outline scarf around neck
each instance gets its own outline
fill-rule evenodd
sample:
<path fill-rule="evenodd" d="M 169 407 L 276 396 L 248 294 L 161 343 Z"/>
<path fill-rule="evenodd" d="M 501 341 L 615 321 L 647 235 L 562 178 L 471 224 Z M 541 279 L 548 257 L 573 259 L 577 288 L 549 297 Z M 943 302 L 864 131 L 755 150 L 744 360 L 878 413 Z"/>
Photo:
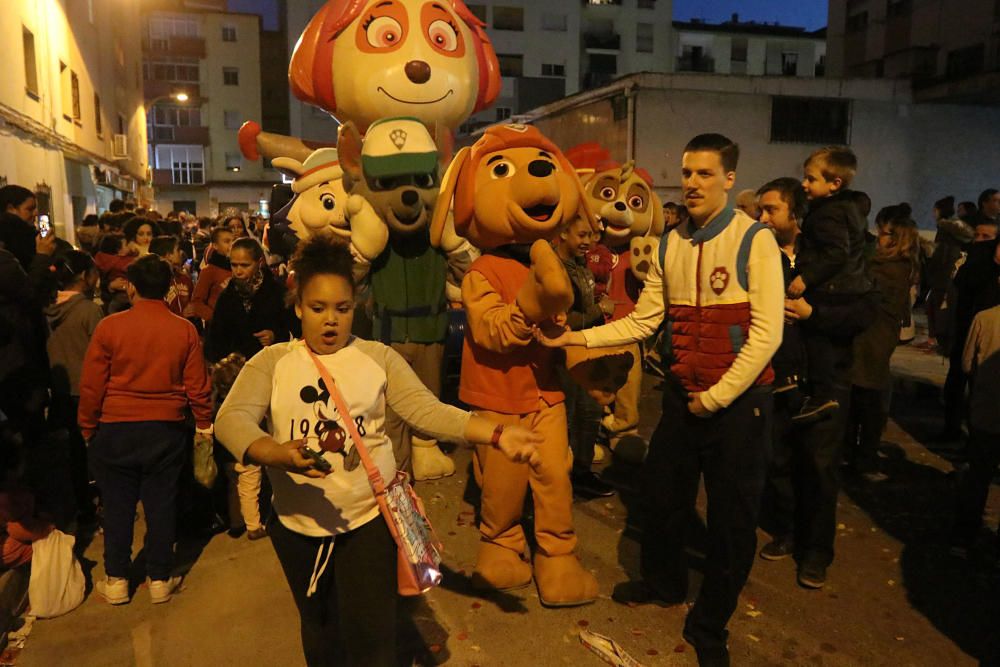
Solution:
<path fill-rule="evenodd" d="M 255 295 L 261 286 L 264 280 L 263 272 L 259 266 L 248 280 L 242 280 L 233 278 L 232 283 L 237 293 L 240 297 L 242 301 L 243 307 L 246 313 L 251 312 L 253 299 Z"/>

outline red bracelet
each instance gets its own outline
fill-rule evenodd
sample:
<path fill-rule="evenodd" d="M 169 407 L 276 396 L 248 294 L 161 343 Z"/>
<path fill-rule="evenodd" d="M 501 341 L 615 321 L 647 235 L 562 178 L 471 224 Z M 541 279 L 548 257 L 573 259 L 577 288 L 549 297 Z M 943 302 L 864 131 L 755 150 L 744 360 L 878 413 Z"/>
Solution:
<path fill-rule="evenodd" d="M 502 424 L 498 424 L 494 430 L 491 437 L 490 442 L 491 446 L 495 448 L 499 448 L 499 442 L 504 429 L 504 427 Z"/>

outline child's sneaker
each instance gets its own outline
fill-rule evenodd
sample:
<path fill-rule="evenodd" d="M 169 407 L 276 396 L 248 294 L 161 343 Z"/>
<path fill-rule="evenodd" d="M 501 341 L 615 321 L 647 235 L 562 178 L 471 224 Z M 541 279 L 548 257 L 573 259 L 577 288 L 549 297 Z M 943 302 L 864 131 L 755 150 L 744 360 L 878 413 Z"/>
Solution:
<path fill-rule="evenodd" d="M 108 603 L 114 605 L 122 605 L 129 602 L 129 590 L 127 578 L 115 577 L 107 577 L 104 581 L 97 582 L 96 586 L 97 590 Z"/>
<path fill-rule="evenodd" d="M 792 422 L 796 424 L 807 424 L 816 422 L 831 417 L 840 407 L 838 401 L 831 399 L 823 399 L 812 397 L 807 397 L 798 413 L 792 417 Z"/>
<path fill-rule="evenodd" d="M 170 600 L 173 593 L 177 591 L 182 581 L 182 577 L 176 576 L 166 580 L 150 580 L 149 587 L 152 604 L 164 603 Z"/>

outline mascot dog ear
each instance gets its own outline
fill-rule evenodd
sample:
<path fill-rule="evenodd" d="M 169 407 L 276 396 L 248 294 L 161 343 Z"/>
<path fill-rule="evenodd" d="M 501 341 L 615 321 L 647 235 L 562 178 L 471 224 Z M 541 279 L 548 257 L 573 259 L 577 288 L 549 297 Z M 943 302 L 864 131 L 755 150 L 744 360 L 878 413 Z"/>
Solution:
<path fill-rule="evenodd" d="M 363 140 L 360 133 L 353 122 L 347 122 L 341 126 L 338 132 L 338 141 L 337 145 L 339 161 L 344 172 L 350 181 L 357 182 L 363 180 L 363 173 L 361 156 Z M 350 184 L 345 180 L 345 188 L 350 191 Z"/>
<path fill-rule="evenodd" d="M 445 228 L 445 224 L 452 205 L 459 178 L 463 170 L 468 164 L 471 152 L 470 147 L 464 147 L 458 153 L 450 164 L 443 177 L 441 186 L 433 214 L 430 227 L 430 236 L 431 244 L 435 247 L 440 247 Z"/>
<path fill-rule="evenodd" d="M 657 194 L 651 190 L 651 201 L 649 205 L 653 207 L 652 214 L 651 225 L 646 235 L 659 239 L 662 235 L 665 229 L 665 221 L 662 203 Z"/>
<path fill-rule="evenodd" d="M 599 232 L 598 216 L 592 210 L 582 181 L 576 170 L 566 157 L 560 152 L 557 157 L 561 166 L 570 177 L 576 190 L 579 201 L 578 206 L 578 216 L 588 220 L 593 232 Z"/>

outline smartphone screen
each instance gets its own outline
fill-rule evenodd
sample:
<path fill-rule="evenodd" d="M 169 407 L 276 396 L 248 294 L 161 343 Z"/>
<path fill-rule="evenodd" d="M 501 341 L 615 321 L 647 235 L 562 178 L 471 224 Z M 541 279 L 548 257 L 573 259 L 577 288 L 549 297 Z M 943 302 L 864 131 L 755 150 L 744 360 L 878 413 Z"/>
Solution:
<path fill-rule="evenodd" d="M 44 214 L 38 217 L 38 224 L 41 237 L 46 237 L 50 231 L 50 219 L 48 215 Z"/>

